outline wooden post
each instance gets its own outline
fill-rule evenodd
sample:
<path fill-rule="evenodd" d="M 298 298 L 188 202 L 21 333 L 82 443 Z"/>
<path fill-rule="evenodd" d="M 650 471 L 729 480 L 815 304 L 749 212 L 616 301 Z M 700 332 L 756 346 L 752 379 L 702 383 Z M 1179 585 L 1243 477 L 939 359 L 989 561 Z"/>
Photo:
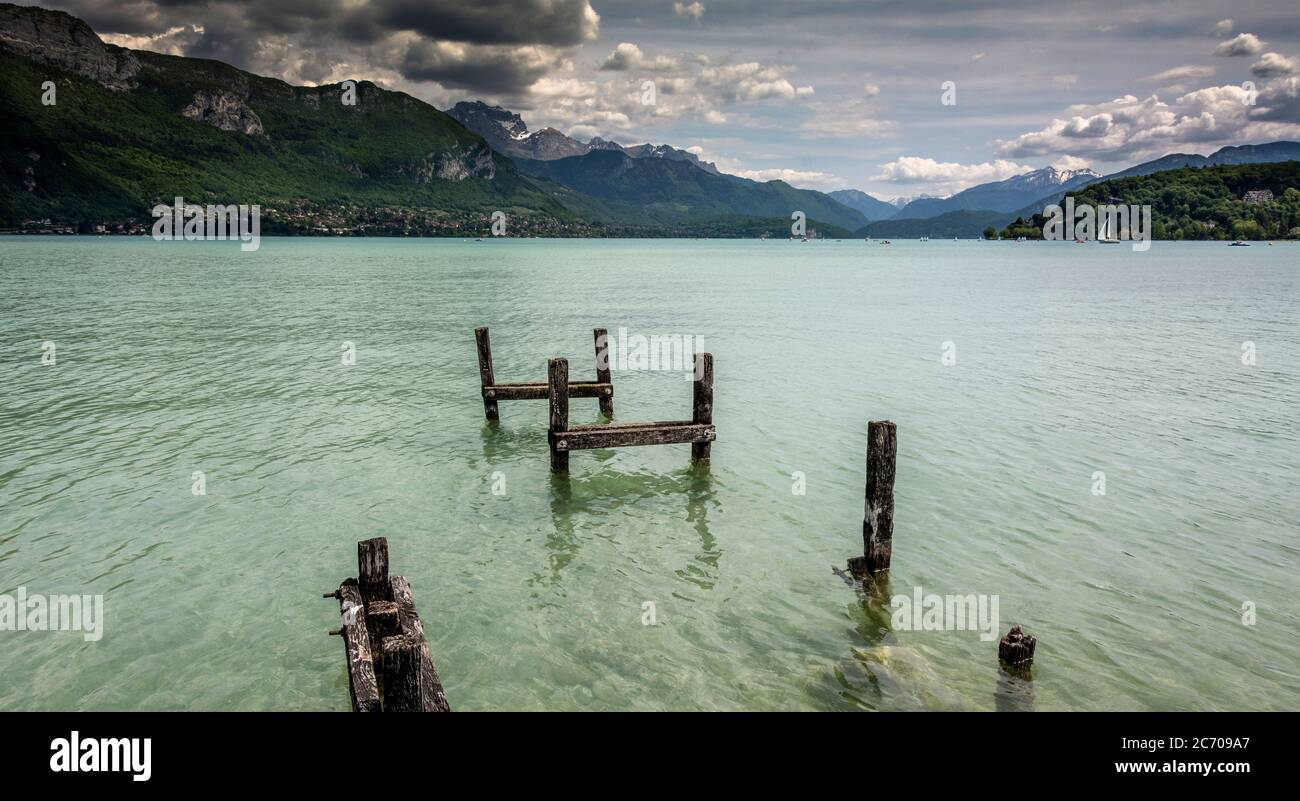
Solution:
<path fill-rule="evenodd" d="M 399 617 L 399 608 L 397 603 L 393 601 L 385 601 L 373 600 L 366 604 L 366 619 L 371 643 L 382 643 L 385 638 L 397 635 L 402 633 Z M 375 654 L 382 659 L 382 653 Z"/>
<path fill-rule="evenodd" d="M 416 638 L 420 646 L 420 678 L 422 689 L 423 712 L 450 712 L 451 709 L 436 669 L 432 661 L 422 621 L 415 607 L 413 596 L 409 583 L 404 577 L 394 576 L 391 580 L 393 598 L 399 607 L 399 619 L 402 635 Z"/>
<path fill-rule="evenodd" d="M 999 643 L 999 660 L 1004 666 L 1026 672 L 1032 665 L 1036 643 L 1036 637 L 1023 632 L 1020 626 L 1016 625 L 1012 627 Z"/>
<path fill-rule="evenodd" d="M 345 646 L 349 683 L 349 689 L 353 710 L 359 712 L 380 712 L 380 697 L 372 660 L 372 649 L 368 633 L 363 601 L 358 586 L 349 579 L 340 588 L 338 594 L 343 622 L 342 630 Z"/>
<path fill-rule="evenodd" d="M 421 712 L 425 710 L 421 672 L 421 640 L 416 636 L 398 635 L 385 638 L 382 644 L 383 705 L 385 712 Z"/>
<path fill-rule="evenodd" d="M 489 331 L 488 327 L 479 327 L 475 329 L 482 392 L 486 419 L 490 421 L 499 420 L 498 406 L 495 397 L 490 397 L 491 387 L 495 385 Z"/>
<path fill-rule="evenodd" d="M 888 421 L 873 421 L 869 423 L 864 517 L 863 526 L 864 555 L 849 559 L 850 571 L 859 576 L 869 576 L 889 569 L 891 563 L 897 442 L 895 423 Z"/>
<path fill-rule="evenodd" d="M 392 600 L 388 572 L 389 562 L 386 538 L 380 537 L 358 542 L 358 579 L 363 599 L 367 603 L 378 600 Z"/>
<path fill-rule="evenodd" d="M 713 387 L 714 373 L 712 353 L 696 353 L 694 362 L 695 378 L 693 388 L 693 424 L 712 424 Z M 692 443 L 692 462 L 707 461 L 710 457 L 711 443 L 706 441 Z"/>
<path fill-rule="evenodd" d="M 548 388 L 550 413 L 548 438 L 551 452 L 551 468 L 553 472 L 568 472 L 569 456 L 568 452 L 557 448 L 558 442 L 563 439 L 568 427 L 569 408 L 568 387 L 568 364 L 566 359 L 553 358 L 548 361 Z"/>
<path fill-rule="evenodd" d="M 609 419 L 613 418 L 612 384 L 611 371 L 609 360 L 609 348 L 607 332 L 605 328 L 597 328 L 593 330 L 594 335 L 596 358 L 596 379 L 597 383 L 611 384 L 602 393 L 599 398 L 600 413 Z"/>

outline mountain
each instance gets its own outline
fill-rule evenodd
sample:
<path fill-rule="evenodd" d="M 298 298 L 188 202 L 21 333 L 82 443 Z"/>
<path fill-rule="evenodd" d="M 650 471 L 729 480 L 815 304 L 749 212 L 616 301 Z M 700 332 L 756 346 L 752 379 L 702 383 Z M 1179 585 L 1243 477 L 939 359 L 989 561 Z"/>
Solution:
<path fill-rule="evenodd" d="M 1226 146 L 1208 156 L 1192 154 L 1170 154 L 1157 159 L 1139 164 L 1124 170 L 1072 188 L 1079 191 L 1100 181 L 1142 176 L 1189 167 L 1198 168 L 1221 165 L 1272 163 L 1291 161 L 1300 161 L 1300 142 L 1281 141 L 1258 145 Z M 1055 192 L 1034 201 L 1015 211 L 1011 218 L 1029 219 L 1036 214 L 1040 214 L 1045 206 L 1062 202 L 1067 194 L 1078 194 L 1067 190 Z"/>
<path fill-rule="evenodd" d="M 972 210 L 1013 212 L 1041 198 L 1081 186 L 1099 179 L 1100 175 L 1090 170 L 1060 170 L 1050 166 L 1000 181 L 981 184 L 943 199 L 931 198 L 914 200 L 892 217 L 896 220 L 930 218 L 955 210 Z"/>
<path fill-rule="evenodd" d="M 1152 239 L 1199 240 L 1251 239 L 1300 239 L 1300 160 L 1272 163 L 1241 163 L 1182 168 L 1132 176 L 1109 178 L 1073 192 L 1076 207 L 1108 204 L 1152 206 Z M 1041 237 L 1044 222 L 1040 208 L 1037 216 L 1024 218 L 1028 223 L 1005 230 L 1003 236 Z"/>
<path fill-rule="evenodd" d="M 937 198 L 941 196 L 922 193 L 915 196 L 900 196 L 888 201 L 896 210 L 904 207 L 915 200 Z"/>
<path fill-rule="evenodd" d="M 102 226 L 111 231 L 138 231 L 152 222 L 151 208 L 179 196 L 198 203 L 261 205 L 263 232 L 446 235 L 482 234 L 492 211 L 507 210 L 513 235 L 752 235 L 789 229 L 791 211 L 804 210 L 812 226 L 843 235 L 866 224 L 863 216 L 820 193 L 717 174 L 682 150 L 651 146 L 589 150 L 581 156 L 547 160 L 506 157 L 456 119 L 408 95 L 359 81 L 354 105 L 344 105 L 344 84 L 300 88 L 213 61 L 130 50 L 103 43 L 87 24 L 62 12 L 0 4 L 0 108 L 0 227 Z M 520 118 L 488 107 L 484 116 L 521 139 L 548 139 L 542 131 L 528 136 Z M 43 106 L 39 89 L 47 79 L 56 83 L 56 104 Z"/>
<path fill-rule="evenodd" d="M 797 189 L 781 181 L 758 182 L 734 176 L 713 174 L 684 161 L 654 158 L 634 158 L 621 151 L 598 149 L 584 155 L 548 161 L 515 159 L 523 174 L 554 183 L 603 202 L 606 209 L 620 220 L 637 220 L 662 224 L 729 216 L 771 218 L 778 221 L 776 232 L 789 230 L 792 211 L 804 211 L 810 227 L 830 225 L 842 229 L 841 236 L 867 224 L 862 214 L 841 204 L 821 192 Z"/>
<path fill-rule="evenodd" d="M 1152 161 L 1146 162 L 1108 176 L 1109 179 L 1148 175 L 1157 172 L 1188 167 L 1202 167 L 1222 165 L 1268 163 L 1300 160 L 1300 142 L 1280 141 L 1271 143 L 1256 145 L 1226 146 L 1208 156 L 1192 154 L 1171 154 Z"/>
<path fill-rule="evenodd" d="M 448 115 L 462 124 L 467 129 L 483 137 L 495 151 L 504 155 L 546 160 L 585 154 L 589 147 L 553 128 L 546 128 L 536 132 L 530 132 L 520 115 L 497 106 L 489 106 L 481 101 L 459 102 L 447 111 Z"/>
<path fill-rule="evenodd" d="M 328 226 L 331 219 L 351 226 L 368 217 L 375 226 L 427 232 L 502 208 L 559 220 L 573 220 L 571 212 L 521 175 L 514 163 L 451 118 L 411 96 L 358 82 L 355 106 L 343 105 L 341 84 L 304 88 L 248 73 L 220 62 L 129 50 L 102 42 L 86 23 L 62 12 L 4 4 L 0 6 L 0 108 L 0 222 L 11 226 L 32 218 L 68 221 L 150 219 L 149 208 L 178 196 L 197 202 L 263 205 L 264 224 Z M 43 106 L 38 87 L 48 80 L 56 83 L 56 104 Z"/>
<path fill-rule="evenodd" d="M 636 158 L 656 158 L 686 162 L 715 175 L 721 174 L 715 164 L 702 161 L 696 154 L 667 145 L 653 145 L 648 143 L 639 145 L 627 146 L 621 146 L 616 142 L 604 140 L 597 137 L 592 139 L 589 145 L 594 149 L 620 150 L 631 157 Z"/>
<path fill-rule="evenodd" d="M 846 189 L 829 192 L 829 196 L 842 204 L 858 211 L 869 221 L 874 221 L 888 219 L 898 212 L 898 208 L 890 203 L 882 201 L 856 189 Z"/>
<path fill-rule="evenodd" d="M 939 238 L 955 237 L 968 238 L 979 238 L 986 226 L 1001 227 L 1009 221 L 1006 213 L 1002 212 L 974 210 L 954 210 L 931 218 L 895 219 L 883 220 L 871 223 L 859 232 L 878 238 L 918 238 L 924 236 Z"/>
<path fill-rule="evenodd" d="M 531 133 L 520 115 L 498 106 L 490 106 L 480 101 L 462 101 L 446 112 L 471 131 L 484 137 L 497 152 L 508 156 L 539 160 L 551 160 L 586 154 L 594 150 L 612 150 L 622 152 L 633 158 L 656 158 L 683 161 L 715 174 L 720 173 L 714 164 L 701 161 L 696 154 L 667 145 L 646 144 L 626 146 L 596 137 L 584 143 L 550 127 Z"/>

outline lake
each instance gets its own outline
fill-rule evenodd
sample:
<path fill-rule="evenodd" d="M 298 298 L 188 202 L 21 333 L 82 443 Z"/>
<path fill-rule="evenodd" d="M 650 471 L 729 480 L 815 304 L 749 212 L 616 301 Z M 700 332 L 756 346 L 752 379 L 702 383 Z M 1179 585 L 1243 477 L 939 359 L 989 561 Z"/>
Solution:
<path fill-rule="evenodd" d="M 997 596 L 1000 634 L 1016 623 L 1039 638 L 1030 705 L 1041 710 L 1274 710 L 1300 707 L 1300 313 L 1300 244 L 1155 243 L 1147 253 L 1075 243 L 811 241 L 263 239 L 260 251 L 243 254 L 236 243 L 113 238 L 1 237 L 0 250 L 0 592 L 103 594 L 103 639 L 91 643 L 75 632 L 0 631 L 0 709 L 346 710 L 349 705 L 337 603 L 320 597 L 356 571 L 356 541 L 387 536 L 393 573 L 408 576 L 446 692 L 455 710 L 991 710 L 1009 698 L 994 643 L 969 630 L 913 630 L 895 624 L 889 600 L 851 587 L 832 571 L 861 550 L 867 421 L 893 419 L 898 432 L 895 532 L 888 593 Z M 472 329 L 490 325 L 498 381 L 544 380 L 547 357 L 568 356 L 572 380 L 593 380 L 592 332 L 698 336 L 715 358 L 715 441 L 709 468 L 692 470 L 688 444 L 574 453 L 567 481 L 549 474 L 545 401 L 502 403 L 499 427 L 484 422 Z M 689 419 L 692 384 L 682 371 L 614 371 L 618 420 Z M 596 422 L 596 401 L 572 400 L 572 421 Z"/>

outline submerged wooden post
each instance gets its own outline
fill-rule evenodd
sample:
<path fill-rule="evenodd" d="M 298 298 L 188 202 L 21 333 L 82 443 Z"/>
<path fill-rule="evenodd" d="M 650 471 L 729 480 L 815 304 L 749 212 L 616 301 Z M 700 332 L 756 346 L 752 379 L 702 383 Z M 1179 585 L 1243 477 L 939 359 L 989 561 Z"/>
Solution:
<path fill-rule="evenodd" d="M 897 444 L 895 423 L 888 421 L 870 421 L 868 431 L 868 442 L 863 530 L 864 555 L 849 559 L 849 568 L 858 576 L 871 575 L 889 569 L 891 560 Z"/>
<path fill-rule="evenodd" d="M 696 424 L 712 424 L 713 388 L 714 373 L 712 353 L 696 353 L 694 359 L 695 378 L 693 388 L 693 413 L 692 422 Z M 692 443 L 692 462 L 706 461 L 710 458 L 711 442 L 707 441 Z"/>
<path fill-rule="evenodd" d="M 548 362 L 549 429 L 548 437 L 551 455 L 551 468 L 553 472 L 567 472 L 569 465 L 569 455 L 567 450 L 562 450 L 558 447 L 563 439 L 568 428 L 569 409 L 568 404 L 568 364 L 566 359 L 552 358 Z"/>
<path fill-rule="evenodd" d="M 492 388 L 495 384 L 488 327 L 477 327 L 475 331 L 480 373 L 482 393 L 486 420 L 495 421 L 499 419 L 498 406 Z"/>
<path fill-rule="evenodd" d="M 1032 635 L 1024 633 L 1019 625 L 1014 625 L 999 643 L 999 661 L 1005 666 L 1021 672 L 1028 672 L 1032 665 L 1036 643 L 1036 638 Z"/>
<path fill-rule="evenodd" d="M 377 600 L 392 600 L 388 571 L 389 564 L 386 538 L 380 537 L 358 542 L 358 580 L 363 598 L 368 603 Z"/>
<path fill-rule="evenodd" d="M 611 370 L 609 360 L 609 348 L 607 331 L 603 328 L 597 328 L 593 331 L 595 343 L 596 365 L 596 383 L 611 385 L 603 389 L 599 399 L 599 405 L 600 411 L 606 418 L 613 419 L 612 383 Z"/>
<path fill-rule="evenodd" d="M 426 711 L 423 690 L 421 652 L 422 638 L 403 634 L 384 638 L 382 642 L 383 707 L 385 712 L 417 712 Z"/>

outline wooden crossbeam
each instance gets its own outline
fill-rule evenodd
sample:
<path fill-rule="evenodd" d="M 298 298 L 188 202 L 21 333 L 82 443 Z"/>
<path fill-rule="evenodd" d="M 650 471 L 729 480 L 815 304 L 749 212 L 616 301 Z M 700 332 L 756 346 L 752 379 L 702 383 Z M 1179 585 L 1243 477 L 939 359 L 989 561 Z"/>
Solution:
<path fill-rule="evenodd" d="M 510 400 L 542 400 L 548 398 L 548 385 L 547 381 L 511 382 L 498 383 L 495 378 L 488 327 L 477 327 L 475 331 L 480 373 L 481 390 L 486 419 L 490 421 L 499 420 L 498 402 Z M 576 381 L 568 384 L 568 398 L 598 398 L 601 413 L 607 418 L 613 418 L 613 388 L 609 362 L 609 348 L 607 331 L 603 328 L 595 328 L 593 332 L 596 361 L 596 381 Z"/>
<path fill-rule="evenodd" d="M 629 424 L 616 426 L 572 428 L 562 432 L 552 432 L 547 435 L 557 450 L 566 451 L 632 446 L 689 443 L 710 443 L 716 436 L 714 425 L 695 424 L 689 421 Z"/>
<path fill-rule="evenodd" d="M 644 422 L 569 426 L 569 398 L 574 397 L 568 377 L 568 364 L 566 359 L 552 359 L 548 361 L 549 441 L 553 472 L 567 472 L 570 451 L 633 446 L 691 443 L 693 462 L 707 461 L 710 456 L 710 445 L 716 437 L 716 430 L 712 422 L 712 400 L 713 362 L 711 353 L 697 353 L 693 400 L 693 415 L 690 421 Z"/>
<path fill-rule="evenodd" d="M 484 387 L 483 392 L 485 399 L 504 400 L 542 400 L 548 397 L 548 385 L 544 382 L 518 382 L 520 383 L 501 384 Z M 571 382 L 569 386 L 569 398 L 599 398 L 603 400 L 612 396 L 612 383 L 590 382 Z"/>

